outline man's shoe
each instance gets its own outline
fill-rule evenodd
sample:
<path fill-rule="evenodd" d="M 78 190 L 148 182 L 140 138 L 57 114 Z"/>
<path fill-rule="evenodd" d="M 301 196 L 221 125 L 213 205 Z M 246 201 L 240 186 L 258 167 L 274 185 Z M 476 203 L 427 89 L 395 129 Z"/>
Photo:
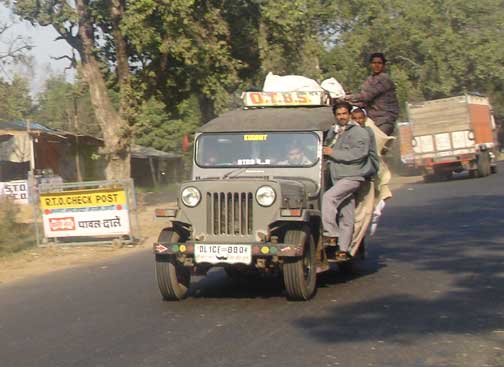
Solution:
<path fill-rule="evenodd" d="M 337 246 L 337 237 L 323 236 L 323 237 L 322 241 L 324 246 Z"/>
<path fill-rule="evenodd" d="M 350 260 L 352 257 L 349 252 L 345 251 L 338 251 L 340 252 L 336 252 L 335 256 L 336 260 L 343 261 Z"/>

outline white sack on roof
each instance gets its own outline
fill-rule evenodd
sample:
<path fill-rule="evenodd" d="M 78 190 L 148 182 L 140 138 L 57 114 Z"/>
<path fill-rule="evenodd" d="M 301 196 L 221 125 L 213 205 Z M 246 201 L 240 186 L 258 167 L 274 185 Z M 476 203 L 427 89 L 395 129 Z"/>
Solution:
<path fill-rule="evenodd" d="M 266 76 L 263 88 L 263 92 L 279 92 L 302 91 L 314 92 L 317 91 L 323 91 L 320 85 L 314 80 L 303 76 L 295 75 L 290 75 L 282 76 L 276 75 L 270 72 Z"/>
<path fill-rule="evenodd" d="M 345 97 L 345 92 L 341 84 L 334 78 L 330 78 L 325 80 L 320 84 L 322 88 L 330 93 L 331 98 L 338 98 L 340 99 Z"/>
<path fill-rule="evenodd" d="M 345 98 L 345 92 L 341 84 L 334 78 L 325 79 L 321 84 L 314 80 L 303 76 L 295 75 L 288 75 L 284 76 L 276 75 L 270 72 L 266 76 L 263 88 L 263 92 L 279 92 L 302 91 L 314 92 L 317 91 L 326 91 L 330 93 L 331 98 Z"/>

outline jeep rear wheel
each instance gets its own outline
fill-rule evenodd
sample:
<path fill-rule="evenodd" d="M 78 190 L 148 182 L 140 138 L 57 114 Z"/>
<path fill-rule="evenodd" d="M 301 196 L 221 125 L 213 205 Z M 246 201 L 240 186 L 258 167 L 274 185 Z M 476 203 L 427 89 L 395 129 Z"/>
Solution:
<path fill-rule="evenodd" d="M 171 301 L 184 299 L 187 296 L 190 285 L 190 270 L 177 262 L 176 256 L 169 256 L 165 257 L 157 255 L 156 260 L 156 275 L 160 292 L 164 300 L 171 300 Z M 180 235 L 172 230 L 170 229 L 161 231 L 158 242 L 165 243 L 178 243 L 180 239 Z"/>
<path fill-rule="evenodd" d="M 288 298 L 292 300 L 308 300 L 314 295 L 316 288 L 316 267 L 315 244 L 313 237 L 307 230 L 295 229 L 291 229 L 286 232 L 284 239 L 284 243 L 294 244 L 298 244 L 304 247 L 303 257 L 286 260 L 283 266 L 283 275 L 284 283 Z"/>

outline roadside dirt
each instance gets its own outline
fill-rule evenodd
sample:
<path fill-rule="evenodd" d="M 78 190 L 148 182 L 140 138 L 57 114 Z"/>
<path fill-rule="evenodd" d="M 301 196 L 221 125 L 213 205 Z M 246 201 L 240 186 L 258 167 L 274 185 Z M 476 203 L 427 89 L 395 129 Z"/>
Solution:
<path fill-rule="evenodd" d="M 139 211 L 138 215 L 141 226 L 141 241 L 138 245 L 112 246 L 55 246 L 39 248 L 32 248 L 0 259 L 0 285 L 31 277 L 61 270 L 93 263 L 113 257 L 124 256 L 137 252 L 150 250 L 152 244 L 156 239 L 160 230 L 166 226 L 167 222 L 154 219 L 153 214 L 156 207 L 167 207 L 174 206 L 173 194 L 148 193 L 139 195 L 138 201 Z M 391 189 L 395 190 L 404 185 L 411 185 L 422 182 L 422 178 L 418 176 L 403 177 L 399 176 L 394 176 L 391 183 Z"/>
<path fill-rule="evenodd" d="M 15 254 L 0 258 L 0 285 L 27 278 L 33 276 L 40 275 L 73 267 L 94 263 L 111 257 L 124 256 L 140 251 L 150 249 L 160 230 L 166 226 L 167 222 L 154 219 L 154 208 L 174 206 L 173 195 L 147 194 L 139 194 L 138 203 L 139 210 L 138 217 L 141 228 L 141 241 L 135 245 L 113 246 L 63 246 L 37 247 L 28 249 Z"/>

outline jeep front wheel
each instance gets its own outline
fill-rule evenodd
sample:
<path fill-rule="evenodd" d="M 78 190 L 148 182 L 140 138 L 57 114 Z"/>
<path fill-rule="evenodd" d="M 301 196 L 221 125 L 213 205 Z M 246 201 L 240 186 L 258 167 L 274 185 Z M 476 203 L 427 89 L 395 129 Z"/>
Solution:
<path fill-rule="evenodd" d="M 190 285 L 190 270 L 177 262 L 175 256 L 156 256 L 156 275 L 160 292 L 164 300 L 171 300 L 171 301 L 184 299 L 188 293 Z M 165 243 L 178 243 L 180 239 L 180 235 L 171 229 L 169 230 L 163 230 L 160 235 L 158 242 Z"/>
<path fill-rule="evenodd" d="M 290 259 L 286 259 L 283 265 L 283 275 L 284 283 L 288 298 L 292 300 L 308 300 L 314 295 L 316 288 L 316 267 L 315 244 L 313 237 L 307 230 L 296 229 L 292 229 L 287 231 L 284 237 L 284 243 L 304 245 L 304 252 L 302 257 Z"/>

